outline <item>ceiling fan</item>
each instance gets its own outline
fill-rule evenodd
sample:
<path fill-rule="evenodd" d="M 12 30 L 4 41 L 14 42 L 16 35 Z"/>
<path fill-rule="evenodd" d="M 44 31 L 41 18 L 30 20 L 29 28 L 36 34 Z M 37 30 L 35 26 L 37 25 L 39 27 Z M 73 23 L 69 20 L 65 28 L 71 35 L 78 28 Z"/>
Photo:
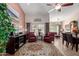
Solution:
<path fill-rule="evenodd" d="M 46 4 L 49 6 L 54 6 L 54 8 L 48 11 L 49 13 L 53 11 L 54 10 L 59 10 L 57 11 L 61 12 L 61 8 L 71 6 L 74 4 L 72 3 L 55 3 L 54 5 L 52 4 Z"/>
<path fill-rule="evenodd" d="M 72 3 L 65 3 L 60 6 L 64 7 L 71 6 L 74 4 Z"/>

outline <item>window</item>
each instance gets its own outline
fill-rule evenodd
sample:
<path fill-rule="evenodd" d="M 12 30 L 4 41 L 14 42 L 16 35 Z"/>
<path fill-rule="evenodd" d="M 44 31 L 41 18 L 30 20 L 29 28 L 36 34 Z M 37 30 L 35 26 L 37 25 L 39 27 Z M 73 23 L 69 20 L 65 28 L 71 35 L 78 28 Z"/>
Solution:
<path fill-rule="evenodd" d="M 50 23 L 49 27 L 49 31 L 52 32 L 57 32 L 57 25 L 53 23 Z"/>

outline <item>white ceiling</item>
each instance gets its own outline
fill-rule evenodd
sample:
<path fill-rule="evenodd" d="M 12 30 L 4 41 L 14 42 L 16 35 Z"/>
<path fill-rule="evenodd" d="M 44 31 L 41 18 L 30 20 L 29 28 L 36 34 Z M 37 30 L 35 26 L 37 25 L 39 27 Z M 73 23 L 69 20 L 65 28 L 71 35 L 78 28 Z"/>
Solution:
<path fill-rule="evenodd" d="M 62 14 L 62 15 L 67 14 L 67 15 L 72 13 L 73 12 L 78 11 L 79 9 L 79 3 L 74 3 L 74 5 L 72 6 L 62 7 L 61 12 L 59 12 L 55 10 L 51 12 L 53 15 L 54 17 L 57 13 L 57 15 Z"/>
<path fill-rule="evenodd" d="M 59 12 L 55 10 L 54 11 L 50 13 L 50 22 L 54 21 L 55 22 L 59 21 L 68 20 L 70 18 L 77 18 L 78 17 L 79 19 L 79 14 L 78 16 L 79 10 L 79 3 L 75 3 L 73 6 L 63 7 L 61 10 L 61 12 Z"/>
<path fill-rule="evenodd" d="M 20 3 L 20 5 L 24 11 L 27 15 L 43 15 L 48 14 L 48 11 L 53 8 L 48 6 L 44 3 L 33 3 L 29 4 L 25 3 Z"/>
<path fill-rule="evenodd" d="M 53 6 L 47 6 L 46 3 L 29 3 L 31 4 L 24 3 L 20 3 L 20 5 L 23 10 L 27 16 L 32 16 L 30 17 L 37 16 L 45 16 L 43 17 L 47 16 L 45 17 L 49 16 L 48 11 L 52 9 L 53 8 L 55 7 Z M 53 17 L 57 17 L 57 16 L 61 15 L 62 18 L 64 14 L 65 15 L 69 15 L 73 13 L 74 12 L 78 11 L 79 9 L 79 4 L 78 3 L 74 3 L 74 5 L 72 6 L 67 7 L 63 7 L 61 12 L 59 12 L 56 10 L 52 11 L 51 13 Z M 54 2 L 54 4 L 55 4 L 55 3 Z"/>
<path fill-rule="evenodd" d="M 27 20 L 26 18 L 27 21 L 25 22 L 33 22 L 34 20 L 34 19 L 38 18 L 42 20 L 40 21 L 44 23 L 49 21 L 49 15 L 48 11 L 53 8 L 51 7 L 46 5 L 46 3 L 29 3 L 31 4 L 24 3 L 20 3 L 21 8 L 22 8 L 26 15 Z"/>
<path fill-rule="evenodd" d="M 30 4 L 24 3 L 20 3 L 21 8 L 22 8 L 27 15 L 43 15 L 48 13 L 48 11 L 52 9 L 53 7 L 54 9 L 54 4 L 56 3 L 52 3 L 52 6 L 47 6 L 47 3 L 28 3 Z M 79 4 L 78 3 L 74 3 L 74 5 L 72 6 L 62 8 L 63 13 L 68 13 L 75 8 L 79 7 Z M 57 11 L 55 10 L 52 12 L 57 13 Z"/>

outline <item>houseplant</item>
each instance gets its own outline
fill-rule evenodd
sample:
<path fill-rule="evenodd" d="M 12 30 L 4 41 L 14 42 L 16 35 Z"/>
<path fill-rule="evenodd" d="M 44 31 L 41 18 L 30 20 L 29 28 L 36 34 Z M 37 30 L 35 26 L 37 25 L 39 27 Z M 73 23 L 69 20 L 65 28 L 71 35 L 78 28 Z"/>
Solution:
<path fill-rule="evenodd" d="M 7 10 L 7 4 L 3 3 L 0 3 L 0 53 L 1 53 L 5 52 L 6 44 L 8 40 L 9 36 L 10 33 L 14 31 L 15 31 L 15 30 L 11 22 L 12 22 L 12 18 L 8 15 Z"/>

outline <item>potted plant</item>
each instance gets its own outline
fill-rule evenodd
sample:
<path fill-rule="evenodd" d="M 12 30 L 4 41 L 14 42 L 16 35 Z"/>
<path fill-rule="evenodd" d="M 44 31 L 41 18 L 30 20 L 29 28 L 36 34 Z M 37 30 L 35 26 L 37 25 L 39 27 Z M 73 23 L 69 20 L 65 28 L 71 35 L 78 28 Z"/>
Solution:
<path fill-rule="evenodd" d="M 4 53 L 6 50 L 5 51 L 7 40 L 8 42 L 9 36 L 10 33 L 15 31 L 15 30 L 11 22 L 12 22 L 12 18 L 8 15 L 7 10 L 7 4 L 3 3 L 0 3 L 0 53 Z"/>

